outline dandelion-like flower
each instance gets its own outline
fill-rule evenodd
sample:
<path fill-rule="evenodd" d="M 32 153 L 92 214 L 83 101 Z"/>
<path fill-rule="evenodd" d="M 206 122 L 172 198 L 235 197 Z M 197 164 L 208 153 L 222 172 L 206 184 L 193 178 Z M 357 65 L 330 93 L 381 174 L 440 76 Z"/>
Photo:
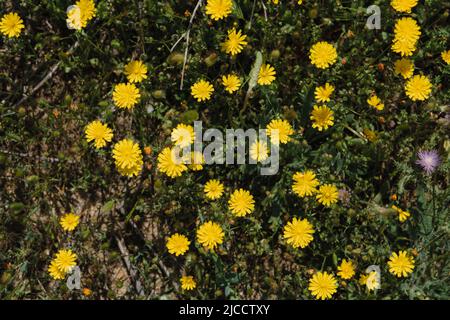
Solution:
<path fill-rule="evenodd" d="M 195 152 L 191 152 L 191 159 L 190 163 L 189 168 L 194 171 L 199 171 L 203 169 L 203 165 L 205 162 L 205 160 L 202 153 L 198 151 L 193 151 Z"/>
<path fill-rule="evenodd" d="M 222 195 L 224 190 L 224 186 L 220 181 L 215 179 L 211 179 L 205 184 L 204 189 L 205 194 L 208 199 L 214 200 L 220 198 Z"/>
<path fill-rule="evenodd" d="M 266 160 L 268 158 L 269 154 L 267 143 L 263 141 L 257 140 L 255 141 L 254 141 L 250 147 L 250 151 L 249 149 L 251 159 L 252 159 L 258 162 L 262 162 Z"/>
<path fill-rule="evenodd" d="M 230 0 L 209 0 L 207 1 L 206 10 L 206 14 L 210 15 L 213 20 L 218 20 L 222 19 L 226 17 L 231 13 L 232 9 L 232 1 Z"/>
<path fill-rule="evenodd" d="M 182 148 L 186 147 L 192 144 L 194 141 L 195 134 L 194 133 L 194 129 L 191 125 L 179 124 L 177 127 L 172 130 L 171 137 L 171 141 L 175 143 L 175 145 L 176 145 Z"/>
<path fill-rule="evenodd" d="M 310 53 L 309 57 L 312 64 L 319 68 L 324 69 L 328 68 L 336 62 L 337 58 L 337 52 L 334 46 L 326 42 L 322 41 L 313 45 L 311 49 L 310 48 Z"/>
<path fill-rule="evenodd" d="M 372 95 L 367 101 L 368 104 L 372 107 L 380 111 L 382 111 L 384 109 L 384 105 L 378 97 L 377 95 Z"/>
<path fill-rule="evenodd" d="M 13 12 L 11 13 L 5 14 L 0 21 L 0 32 L 4 35 L 10 38 L 17 37 L 20 35 L 21 31 L 24 27 L 23 21 L 17 13 Z"/>
<path fill-rule="evenodd" d="M 48 271 L 50 275 L 53 279 L 58 280 L 64 279 L 66 273 L 60 270 L 56 264 L 56 260 L 52 260 L 48 268 Z"/>
<path fill-rule="evenodd" d="M 236 29 L 232 28 L 234 29 L 229 30 L 227 39 L 221 44 L 222 50 L 229 54 L 233 56 L 241 52 L 244 47 L 249 42 L 245 41 L 245 40 L 247 36 L 242 34 L 240 30 L 236 32 Z"/>
<path fill-rule="evenodd" d="M 320 131 L 321 131 L 325 130 L 334 125 L 334 114 L 332 110 L 326 106 L 325 105 L 321 106 L 319 106 L 315 105 L 311 113 L 310 119 L 313 121 L 312 127 L 315 128 Z"/>
<path fill-rule="evenodd" d="M 450 50 L 446 50 L 448 51 L 443 51 L 441 54 L 441 56 L 444 62 L 447 62 L 445 63 L 450 64 Z"/>
<path fill-rule="evenodd" d="M 67 213 L 69 214 L 65 214 L 60 220 L 60 224 L 65 231 L 72 231 L 78 226 L 80 218 L 80 216 L 72 213 Z"/>
<path fill-rule="evenodd" d="M 395 35 L 393 42 L 392 49 L 394 52 L 399 53 L 403 56 L 411 56 L 416 49 L 416 44 L 421 34 L 420 28 L 415 20 L 409 17 L 405 17 L 397 20 L 394 31 Z"/>
<path fill-rule="evenodd" d="M 213 91 L 214 91 L 214 89 L 210 82 L 204 80 L 200 80 L 195 83 L 195 84 L 191 86 L 191 95 L 199 102 L 205 101 L 210 99 Z"/>
<path fill-rule="evenodd" d="M 293 128 L 287 120 L 275 119 L 274 119 L 267 125 L 266 130 L 266 134 L 270 137 L 271 141 L 271 142 L 276 144 L 275 138 L 278 134 L 278 139 L 277 139 L 279 143 L 284 144 L 288 143 L 291 139 L 290 136 L 295 133 L 294 132 Z"/>
<path fill-rule="evenodd" d="M 186 236 L 176 233 L 169 237 L 166 243 L 166 246 L 170 254 L 173 254 L 177 256 L 182 255 L 189 249 L 190 242 Z"/>
<path fill-rule="evenodd" d="M 183 276 L 180 280 L 182 289 L 185 290 L 192 290 L 196 288 L 196 283 L 193 277 L 194 276 Z"/>
<path fill-rule="evenodd" d="M 419 151 L 417 154 L 418 159 L 416 162 L 416 164 L 420 165 L 425 172 L 430 175 L 434 172 L 439 165 L 441 161 L 438 152 L 435 150 L 432 150 L 428 151 Z"/>
<path fill-rule="evenodd" d="M 364 283 L 369 291 L 370 291 L 381 288 L 380 287 L 379 277 L 377 273 L 378 272 L 373 271 L 372 270 L 364 279 Z"/>
<path fill-rule="evenodd" d="M 232 194 L 228 202 L 229 207 L 232 213 L 238 217 L 242 217 L 250 213 L 254 210 L 254 199 L 250 192 L 246 190 L 242 189 L 236 189 Z"/>
<path fill-rule="evenodd" d="M 67 17 L 66 22 L 69 29 L 81 30 L 83 28 L 81 11 L 80 7 L 76 6 L 77 5 L 72 5 L 67 8 Z"/>
<path fill-rule="evenodd" d="M 276 72 L 275 70 L 271 65 L 267 64 L 263 64 L 260 69 L 257 82 L 260 85 L 269 85 L 276 79 L 275 74 L 276 76 Z"/>
<path fill-rule="evenodd" d="M 198 228 L 197 233 L 197 241 L 207 249 L 214 250 L 217 245 L 222 244 L 224 235 L 222 228 L 218 224 L 214 222 L 208 221 L 203 224 Z"/>
<path fill-rule="evenodd" d="M 392 209 L 394 209 L 398 214 L 399 221 L 402 222 L 406 221 L 410 216 L 411 214 L 407 211 L 405 211 L 398 207 L 394 205 L 392 205 Z"/>
<path fill-rule="evenodd" d="M 325 300 L 331 298 L 333 294 L 337 291 L 338 284 L 334 276 L 326 272 L 318 272 L 312 276 L 309 282 L 309 287 L 308 287 L 312 294 L 317 299 Z"/>
<path fill-rule="evenodd" d="M 334 86 L 333 86 L 328 83 L 327 82 L 324 86 L 320 86 L 315 89 L 315 97 L 316 101 L 321 102 L 326 102 L 330 101 L 330 97 L 332 93 L 333 93 L 335 89 Z"/>
<path fill-rule="evenodd" d="M 355 274 L 355 268 L 354 264 L 350 261 L 348 261 L 345 259 L 343 259 L 340 265 L 339 267 L 338 265 L 338 273 L 337 273 L 342 279 L 346 279 L 347 280 L 352 278 Z"/>
<path fill-rule="evenodd" d="M 116 105 L 120 108 L 124 108 L 131 109 L 138 103 L 141 96 L 138 88 L 133 84 L 128 84 L 122 83 L 115 86 L 113 94 L 113 100 Z"/>
<path fill-rule="evenodd" d="M 113 157 L 115 160 L 116 165 L 120 173 L 123 175 L 129 176 L 138 175 L 142 168 L 143 162 L 143 158 L 142 153 L 137 143 L 130 139 L 123 139 L 114 145 L 113 152 Z"/>
<path fill-rule="evenodd" d="M 312 224 L 308 220 L 304 219 L 298 219 L 294 217 L 292 221 L 287 223 L 287 224 L 284 228 L 284 232 L 283 237 L 289 245 L 290 245 L 294 248 L 304 248 L 313 240 L 313 236 L 314 230 Z"/>
<path fill-rule="evenodd" d="M 326 184 L 321 186 L 320 187 L 316 196 L 317 201 L 325 206 L 329 207 L 330 206 L 338 201 L 338 190 L 335 185 L 330 184 Z"/>
<path fill-rule="evenodd" d="M 411 13 L 411 9 L 417 5 L 418 0 L 393 0 L 391 1 L 391 5 L 396 11 L 400 12 Z"/>
<path fill-rule="evenodd" d="M 62 249 L 58 251 L 54 260 L 54 263 L 60 272 L 65 274 L 71 271 L 74 266 L 75 268 L 76 264 L 77 256 L 70 249 L 64 250 L 66 249 Z"/>
<path fill-rule="evenodd" d="M 405 86 L 406 95 L 412 100 L 415 101 L 419 100 L 420 101 L 426 100 L 430 95 L 432 89 L 432 85 L 428 77 L 421 75 L 416 75 L 409 79 Z"/>
<path fill-rule="evenodd" d="M 87 142 L 95 141 L 94 142 L 94 146 L 98 149 L 103 147 L 106 146 L 107 142 L 110 142 L 112 140 L 113 134 L 112 130 L 106 125 L 101 123 L 100 121 L 96 120 L 87 125 L 85 132 Z"/>
<path fill-rule="evenodd" d="M 315 172 L 308 170 L 304 172 L 296 172 L 293 177 L 294 182 L 292 186 L 293 192 L 300 197 L 310 196 L 317 192 L 316 188 L 319 184 L 319 182 L 316 178 Z"/>
<path fill-rule="evenodd" d="M 180 150 L 177 148 L 172 148 L 167 147 L 162 150 L 157 159 L 158 165 L 157 163 L 158 170 L 164 173 L 169 177 L 173 178 L 181 176 L 183 172 L 188 170 L 187 166 L 185 165 L 183 160 L 177 154 Z"/>
<path fill-rule="evenodd" d="M 389 270 L 391 273 L 398 277 L 404 277 L 408 276 L 408 274 L 412 273 L 414 268 L 414 261 L 413 257 L 409 256 L 406 251 L 399 251 L 399 253 L 397 253 L 393 252 L 388 262 Z"/>
<path fill-rule="evenodd" d="M 76 2 L 76 6 L 80 8 L 81 12 L 81 24 L 83 28 L 86 27 L 88 22 L 93 19 L 96 15 L 96 9 L 95 4 L 93 0 L 80 0 Z"/>
<path fill-rule="evenodd" d="M 407 58 L 402 58 L 402 59 L 395 61 L 394 68 L 395 74 L 400 74 L 404 79 L 408 79 L 413 75 L 414 71 L 414 66 L 413 61 Z"/>
<path fill-rule="evenodd" d="M 147 67 L 142 61 L 138 60 L 136 61 L 132 61 L 125 66 L 124 71 L 126 75 L 129 82 L 132 83 L 137 83 L 141 82 L 146 79 L 147 79 Z"/>
<path fill-rule="evenodd" d="M 222 78 L 222 82 L 224 86 L 226 91 L 231 94 L 239 89 L 241 85 L 241 81 L 238 76 L 234 75 L 235 74 L 231 74 L 229 75 L 224 75 Z"/>

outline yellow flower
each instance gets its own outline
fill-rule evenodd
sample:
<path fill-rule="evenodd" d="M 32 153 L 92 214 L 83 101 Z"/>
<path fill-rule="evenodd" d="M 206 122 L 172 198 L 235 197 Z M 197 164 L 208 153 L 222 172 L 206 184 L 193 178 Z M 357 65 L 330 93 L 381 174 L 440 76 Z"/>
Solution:
<path fill-rule="evenodd" d="M 373 271 L 366 276 L 365 280 L 365 284 L 368 290 L 370 291 L 381 288 L 380 287 L 380 283 L 378 277 L 377 272 Z"/>
<path fill-rule="evenodd" d="M 377 141 L 377 135 L 376 131 L 371 130 L 367 128 L 364 128 L 363 131 L 364 136 L 371 142 L 373 142 Z"/>
<path fill-rule="evenodd" d="M 65 231 L 73 231 L 77 226 L 79 224 L 80 216 L 72 213 L 69 213 L 60 218 L 60 224 Z"/>
<path fill-rule="evenodd" d="M 207 249 L 213 250 L 217 245 L 222 244 L 224 235 L 222 228 L 218 224 L 214 222 L 208 221 L 203 224 L 198 228 L 197 233 L 197 241 L 201 244 Z"/>
<path fill-rule="evenodd" d="M 145 79 L 147 79 L 147 67 L 142 61 L 138 60 L 139 61 L 132 61 L 125 66 L 124 71 L 126 75 L 129 82 L 132 83 L 137 83 L 141 82 Z"/>
<path fill-rule="evenodd" d="M 411 214 L 408 212 L 401 209 L 394 205 L 392 205 L 392 209 L 393 209 L 397 212 L 399 216 L 398 217 L 400 222 L 404 222 L 405 221 L 409 218 Z"/>
<path fill-rule="evenodd" d="M 183 255 L 189 248 L 190 242 L 187 238 L 186 236 L 177 233 L 169 237 L 167 241 L 166 246 L 170 254 L 175 254 L 176 256 Z"/>
<path fill-rule="evenodd" d="M 51 277 L 56 280 L 64 279 L 66 273 L 62 271 L 57 267 L 56 262 L 55 260 L 52 260 L 48 268 L 48 271 Z"/>
<path fill-rule="evenodd" d="M 328 83 L 325 84 L 325 85 L 321 87 L 317 87 L 315 90 L 315 99 L 319 102 L 326 102 L 330 101 L 330 97 L 332 93 L 333 93 L 335 88 L 331 85 Z"/>
<path fill-rule="evenodd" d="M 245 40 L 247 36 L 242 34 L 240 30 L 236 31 L 234 28 L 228 31 L 228 37 L 221 45 L 223 51 L 232 55 L 233 56 L 241 52 L 244 47 L 249 42 L 245 41 Z"/>
<path fill-rule="evenodd" d="M 232 9 L 232 1 L 230 0 L 209 0 L 207 1 L 206 10 L 206 14 L 210 15 L 213 20 L 217 20 L 222 19 L 226 17 L 231 13 Z"/>
<path fill-rule="evenodd" d="M 205 194 L 207 198 L 214 200 L 220 198 L 222 195 L 224 190 L 224 186 L 220 181 L 215 179 L 211 179 L 205 184 L 204 189 Z"/>
<path fill-rule="evenodd" d="M 69 29 L 81 30 L 83 27 L 81 17 L 81 8 L 75 5 L 72 5 L 67 8 L 67 17 L 66 22 Z"/>
<path fill-rule="evenodd" d="M 87 23 L 94 18 L 96 14 L 96 10 L 94 1 L 92 0 L 80 0 L 76 2 L 76 6 L 80 8 L 81 14 L 81 23 L 82 27 L 86 27 Z"/>
<path fill-rule="evenodd" d="M 239 89 L 241 85 L 241 81 L 240 81 L 239 77 L 233 74 L 229 74 L 231 75 L 224 75 L 222 78 L 222 82 L 224 86 L 226 91 L 231 94 Z"/>
<path fill-rule="evenodd" d="M 167 175 L 172 178 L 174 178 L 183 175 L 181 174 L 189 168 L 184 164 L 182 160 L 177 154 L 180 150 L 177 148 L 172 148 L 166 147 L 158 156 L 158 162 L 157 166 L 159 170 Z"/>
<path fill-rule="evenodd" d="M 432 89 L 431 83 L 428 77 L 421 75 L 416 75 L 412 77 L 412 78 L 408 80 L 405 86 L 406 95 L 412 100 L 414 101 L 418 100 L 423 101 L 429 97 Z"/>
<path fill-rule="evenodd" d="M 417 5 L 418 0 L 392 0 L 391 3 L 391 5 L 395 10 L 400 12 L 411 13 L 411 9 Z"/>
<path fill-rule="evenodd" d="M 368 274 L 363 274 L 365 273 L 361 274 L 359 279 L 358 282 L 361 285 L 366 285 L 367 280 L 368 276 Z"/>
<path fill-rule="evenodd" d="M 137 104 L 141 96 L 138 88 L 133 84 L 128 84 L 122 83 L 115 86 L 113 94 L 113 100 L 116 105 L 120 108 L 124 108 L 131 109 Z"/>
<path fill-rule="evenodd" d="M 309 289 L 314 297 L 317 299 L 321 299 L 323 300 L 331 298 L 333 294 L 337 291 L 337 286 L 338 288 L 337 282 L 335 278 L 332 274 L 328 274 L 327 272 L 318 272 L 309 280 Z"/>
<path fill-rule="evenodd" d="M 394 31 L 395 35 L 393 42 L 392 49 L 394 52 L 399 53 L 403 56 L 411 56 L 416 48 L 416 44 L 421 34 L 420 28 L 415 20 L 409 17 L 407 17 L 397 20 Z"/>
<path fill-rule="evenodd" d="M 450 50 L 446 50 L 448 51 L 443 51 L 441 54 L 441 56 L 445 63 L 446 62 L 448 64 L 450 64 Z"/>
<path fill-rule="evenodd" d="M 267 143 L 263 141 L 255 140 L 250 147 L 250 151 L 249 149 L 251 159 L 252 159 L 258 162 L 262 162 L 266 160 L 268 158 L 269 154 Z"/>
<path fill-rule="evenodd" d="M 274 119 L 267 125 L 266 130 L 266 134 L 271 137 L 271 142 L 276 144 L 275 138 L 277 134 L 278 135 L 278 139 L 277 139 L 280 143 L 285 144 L 291 141 L 290 135 L 294 134 L 294 131 L 292 127 L 288 121 L 279 119 Z"/>
<path fill-rule="evenodd" d="M 4 35 L 10 38 L 17 37 L 20 35 L 21 31 L 24 27 L 23 21 L 17 13 L 12 12 L 12 13 L 5 14 L 0 21 L 0 32 Z"/>
<path fill-rule="evenodd" d="M 194 129 L 191 125 L 179 124 L 176 128 L 172 130 L 171 137 L 171 141 L 175 143 L 175 145 L 176 145 L 182 148 L 187 147 L 193 143 L 194 141 L 195 134 L 194 133 Z"/>
<path fill-rule="evenodd" d="M 414 261 L 413 257 L 409 256 L 406 251 L 399 251 L 399 253 L 398 254 L 394 252 L 392 254 L 389 261 L 388 260 L 389 271 L 393 274 L 398 277 L 405 277 L 413 271 L 414 267 Z"/>
<path fill-rule="evenodd" d="M 287 240 L 285 241 L 294 248 L 304 248 L 313 240 L 313 236 L 314 230 L 312 225 L 305 219 L 298 219 L 294 217 L 292 222 L 288 222 L 288 224 L 284 227 L 284 231 L 283 238 Z"/>
<path fill-rule="evenodd" d="M 74 266 L 76 266 L 76 264 L 77 256 L 70 249 L 64 250 L 66 249 L 62 249 L 60 250 L 59 250 L 55 257 L 54 262 L 55 265 L 61 273 L 66 273 L 71 271 Z"/>
<path fill-rule="evenodd" d="M 413 62 L 410 59 L 404 58 L 401 59 L 396 61 L 394 66 L 395 70 L 395 74 L 399 74 L 405 79 L 406 79 L 410 78 L 413 74 L 414 70 L 414 66 Z"/>
<path fill-rule="evenodd" d="M 194 98 L 199 102 L 205 101 L 210 99 L 211 95 L 214 90 L 213 86 L 207 81 L 203 80 L 199 80 L 195 84 L 191 86 L 191 93 Z"/>
<path fill-rule="evenodd" d="M 193 277 L 194 276 L 183 276 L 180 281 L 181 282 L 181 286 L 183 290 L 192 290 L 196 288 L 196 283 Z"/>
<path fill-rule="evenodd" d="M 322 41 L 314 44 L 310 50 L 310 54 L 309 58 L 310 58 L 312 64 L 319 68 L 323 69 L 327 68 L 335 63 L 337 59 L 337 53 L 335 47 L 329 43 Z"/>
<path fill-rule="evenodd" d="M 334 115 L 333 111 L 326 106 L 325 105 L 321 106 L 319 106 L 315 105 L 311 114 L 310 119 L 314 121 L 313 122 L 312 127 L 315 128 L 320 131 L 328 129 L 328 127 L 332 126 L 334 123 Z"/>
<path fill-rule="evenodd" d="M 317 192 L 316 188 L 319 183 L 320 182 L 316 179 L 316 175 L 312 171 L 308 170 L 305 172 L 296 172 L 293 177 L 294 182 L 292 186 L 293 192 L 300 197 L 310 196 Z"/>
<path fill-rule="evenodd" d="M 338 190 L 335 185 L 330 184 L 326 184 L 319 187 L 318 193 L 316 196 L 317 201 L 325 206 L 329 206 L 332 204 L 336 203 L 338 200 Z"/>
<path fill-rule="evenodd" d="M 114 145 L 113 152 L 113 156 L 116 165 L 122 175 L 131 176 L 139 174 L 142 168 L 143 162 L 143 156 L 138 144 L 130 139 L 123 139 Z"/>
<path fill-rule="evenodd" d="M 345 259 L 343 259 L 340 266 L 338 266 L 338 276 L 339 276 L 343 279 L 350 279 L 354 276 L 355 272 L 355 268 L 354 264 L 350 261 L 348 261 Z"/>
<path fill-rule="evenodd" d="M 238 217 L 242 217 L 250 213 L 254 210 L 254 199 L 250 192 L 246 190 L 242 189 L 238 189 L 233 192 L 228 202 L 231 212 Z"/>
<path fill-rule="evenodd" d="M 109 142 L 112 140 L 113 134 L 112 130 L 106 125 L 101 123 L 101 122 L 97 120 L 92 122 L 87 126 L 85 132 L 87 142 L 94 141 L 94 144 L 97 149 L 101 148 L 105 146 L 107 142 Z"/>
<path fill-rule="evenodd" d="M 367 101 L 368 104 L 374 108 L 380 111 L 384 109 L 384 105 L 381 101 L 377 96 L 378 95 L 372 95 Z"/>
<path fill-rule="evenodd" d="M 82 289 L 82 294 L 86 297 L 88 297 L 92 295 L 92 290 L 88 288 L 86 288 L 86 287 Z"/>
<path fill-rule="evenodd" d="M 258 81 L 256 82 L 260 85 L 269 85 L 276 79 L 275 74 L 276 76 L 276 72 L 274 68 L 268 64 L 263 64 L 260 69 L 258 76 Z"/>
<path fill-rule="evenodd" d="M 203 164 L 205 163 L 204 158 L 202 153 L 198 151 L 193 151 L 195 152 L 191 152 L 191 161 L 189 166 L 191 170 L 195 171 L 199 171 L 203 169 Z"/>

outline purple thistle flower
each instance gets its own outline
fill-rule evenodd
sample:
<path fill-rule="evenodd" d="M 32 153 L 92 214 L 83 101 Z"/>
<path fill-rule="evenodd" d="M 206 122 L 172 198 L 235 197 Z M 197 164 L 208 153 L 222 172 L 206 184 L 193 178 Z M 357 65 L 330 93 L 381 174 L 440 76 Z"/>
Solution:
<path fill-rule="evenodd" d="M 436 150 L 433 150 L 429 151 L 419 151 L 417 154 L 418 158 L 419 158 L 416 162 L 416 164 L 420 165 L 424 171 L 428 174 L 429 174 L 433 173 L 440 163 L 440 159 L 439 155 Z"/>

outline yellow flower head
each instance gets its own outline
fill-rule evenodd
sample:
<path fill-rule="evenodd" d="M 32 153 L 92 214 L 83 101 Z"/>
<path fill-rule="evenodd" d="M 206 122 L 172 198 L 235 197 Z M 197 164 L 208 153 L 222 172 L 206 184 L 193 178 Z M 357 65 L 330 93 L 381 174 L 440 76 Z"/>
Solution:
<path fill-rule="evenodd" d="M 205 184 L 204 189 L 205 194 L 207 198 L 214 200 L 220 198 L 222 195 L 224 190 L 224 186 L 220 181 L 215 179 L 211 179 Z"/>
<path fill-rule="evenodd" d="M 238 76 L 234 75 L 235 74 L 231 74 L 229 75 L 224 75 L 222 78 L 222 82 L 224 86 L 226 91 L 231 94 L 239 89 L 241 85 L 241 81 Z"/>
<path fill-rule="evenodd" d="M 317 192 L 316 188 L 320 182 L 316 179 L 316 175 L 312 171 L 308 170 L 304 172 L 296 172 L 293 177 L 294 182 L 292 186 L 293 192 L 300 197 L 310 196 Z"/>
<path fill-rule="evenodd" d="M 221 44 L 222 50 L 229 54 L 233 56 L 241 52 L 244 47 L 249 42 L 245 41 L 245 40 L 247 36 L 242 34 L 240 30 L 236 32 L 236 29 L 232 28 L 234 29 L 229 30 L 227 39 Z"/>
<path fill-rule="evenodd" d="M 352 278 L 355 274 L 355 268 L 354 264 L 350 261 L 348 261 L 345 259 L 343 259 L 340 265 L 339 267 L 338 265 L 338 277 L 339 275 L 342 279 L 346 279 L 347 280 Z"/>
<path fill-rule="evenodd" d="M 279 119 L 274 119 L 267 125 L 266 130 L 267 135 L 271 138 L 271 142 L 276 144 L 275 138 L 277 134 L 279 143 L 284 144 L 288 143 L 291 139 L 290 136 L 295 133 L 292 127 L 288 121 Z"/>
<path fill-rule="evenodd" d="M 210 99 L 211 95 L 214 90 L 214 89 L 210 82 L 204 80 L 200 80 L 195 83 L 195 84 L 191 86 L 191 95 L 199 102 L 205 101 Z"/>
<path fill-rule="evenodd" d="M 252 159 L 258 162 L 262 162 L 266 160 L 268 158 L 269 154 L 267 143 L 263 141 L 255 140 L 250 147 L 250 151 L 249 149 L 251 159 Z"/>
<path fill-rule="evenodd" d="M 69 29 L 81 30 L 83 28 L 81 16 L 81 8 L 75 5 L 72 5 L 67 8 L 67 17 L 66 22 Z"/>
<path fill-rule="evenodd" d="M 368 104 L 374 108 L 380 111 L 384 109 L 384 105 L 378 97 L 377 95 L 372 95 L 367 101 Z"/>
<path fill-rule="evenodd" d="M 373 271 L 372 271 L 365 277 L 364 281 L 367 288 L 370 291 L 381 288 L 380 287 L 380 285 L 379 278 L 377 272 Z"/>
<path fill-rule="evenodd" d="M 398 277 L 405 277 L 413 271 L 414 267 L 414 261 L 413 257 L 409 256 L 406 251 L 399 251 L 399 253 L 398 254 L 394 252 L 392 254 L 388 262 L 389 270 L 391 273 Z"/>
<path fill-rule="evenodd" d="M 194 171 L 199 171 L 203 169 L 203 165 L 205 162 L 205 160 L 202 153 L 198 151 L 193 151 L 195 152 L 191 152 L 191 159 L 190 163 L 189 168 Z"/>
<path fill-rule="evenodd" d="M 50 275 L 53 279 L 58 280 L 64 279 L 66 273 L 61 271 L 57 266 L 55 260 L 52 260 L 48 268 L 48 271 Z"/>
<path fill-rule="evenodd" d="M 283 238 L 287 240 L 285 241 L 294 248 L 304 248 L 313 240 L 313 236 L 314 230 L 312 225 L 305 219 L 298 219 L 294 217 L 292 221 L 287 223 L 287 224 L 284 228 L 284 233 Z"/>
<path fill-rule="evenodd" d="M 10 38 L 17 37 L 20 35 L 21 31 L 24 27 L 23 21 L 17 13 L 12 12 L 12 13 L 5 14 L 0 21 L 0 32 L 4 35 Z"/>
<path fill-rule="evenodd" d="M 309 58 L 310 58 L 312 64 L 319 68 L 324 69 L 328 68 L 336 62 L 337 58 L 337 52 L 334 46 L 329 43 L 322 41 L 314 44 L 310 50 L 310 54 Z"/>
<path fill-rule="evenodd" d="M 321 106 L 319 106 L 315 105 L 311 113 L 310 119 L 314 121 L 313 122 L 312 127 L 315 128 L 320 131 L 328 129 L 331 125 L 332 127 L 334 123 L 334 114 L 332 110 L 326 106 L 325 105 Z"/>
<path fill-rule="evenodd" d="M 95 4 L 93 0 L 80 0 L 76 2 L 76 6 L 80 8 L 81 14 L 81 23 L 82 27 L 86 27 L 88 22 L 93 19 L 96 15 L 96 9 Z"/>
<path fill-rule="evenodd" d="M 399 221 L 402 222 L 406 221 L 410 216 L 411 214 L 407 211 L 405 211 L 401 209 L 394 205 L 392 205 L 392 209 L 394 209 L 398 214 Z"/>
<path fill-rule="evenodd" d="M 338 284 L 335 278 L 332 274 L 328 274 L 327 272 L 318 272 L 312 276 L 309 282 L 309 289 L 315 298 L 323 300 L 331 298 L 333 294 L 337 291 Z"/>
<path fill-rule="evenodd" d="M 417 5 L 418 0 L 393 0 L 391 1 L 391 5 L 396 11 L 400 12 L 411 13 L 411 9 Z"/>
<path fill-rule="evenodd" d="M 403 56 L 411 56 L 416 48 L 416 44 L 421 34 L 420 28 L 415 20 L 409 17 L 407 17 L 397 20 L 394 31 L 395 35 L 393 42 L 392 49 L 394 52 L 399 53 Z"/>
<path fill-rule="evenodd" d="M 80 216 L 72 213 L 69 213 L 60 218 L 60 224 L 65 231 L 73 231 L 77 226 L 79 224 Z"/>
<path fill-rule="evenodd" d="M 138 103 L 141 96 L 138 88 L 133 84 L 128 84 L 122 83 L 115 86 L 113 94 L 113 100 L 116 105 L 120 108 L 124 108 L 131 109 Z"/>
<path fill-rule="evenodd" d="M 250 192 L 246 190 L 242 189 L 238 189 L 233 192 L 228 202 L 229 207 L 232 213 L 238 217 L 242 217 L 254 211 L 254 199 Z"/>
<path fill-rule="evenodd" d="M 103 147 L 106 146 L 106 143 L 111 141 L 113 136 L 113 133 L 111 129 L 106 125 L 101 123 L 101 122 L 97 120 L 92 122 L 87 126 L 85 132 L 87 142 L 94 141 L 94 146 L 98 149 Z"/>
<path fill-rule="evenodd" d="M 143 162 L 143 156 L 138 144 L 130 139 L 123 139 L 114 145 L 113 152 L 113 157 L 115 160 L 116 165 L 122 175 L 131 176 L 139 174 L 142 168 Z"/>
<path fill-rule="evenodd" d="M 446 50 L 448 51 L 443 51 L 441 54 L 441 56 L 445 63 L 446 62 L 448 64 L 450 64 L 450 50 Z"/>
<path fill-rule="evenodd" d="M 335 185 L 330 184 L 326 184 L 319 187 L 318 193 L 316 196 L 317 201 L 325 206 L 330 206 L 338 201 L 338 190 Z"/>
<path fill-rule="evenodd" d="M 192 290 L 196 288 L 196 283 L 193 277 L 194 276 L 183 276 L 180 280 L 182 289 L 185 290 Z"/>
<path fill-rule="evenodd" d="M 168 238 L 166 245 L 167 248 L 170 254 L 175 254 L 176 256 L 183 255 L 189 249 L 190 241 L 188 240 L 186 236 L 176 233 Z"/>
<path fill-rule="evenodd" d="M 260 85 L 269 85 L 276 79 L 275 74 L 276 76 L 276 72 L 274 68 L 268 64 L 263 64 L 260 69 L 258 76 L 258 81 L 256 82 Z"/>
<path fill-rule="evenodd" d="M 147 79 L 147 67 L 142 61 L 138 60 L 139 61 L 132 61 L 125 66 L 124 71 L 126 75 L 129 82 L 132 83 L 137 83 L 141 82 L 145 79 Z"/>
<path fill-rule="evenodd" d="M 208 221 L 203 224 L 198 228 L 197 233 L 197 241 L 207 249 L 214 250 L 217 245 L 222 244 L 224 235 L 222 228 L 218 224 L 214 222 Z"/>
<path fill-rule="evenodd" d="M 175 145 L 176 145 L 182 148 L 187 147 L 193 143 L 194 141 L 195 134 L 194 133 L 194 129 L 191 125 L 179 124 L 176 128 L 172 130 L 171 137 L 171 141 L 175 143 Z"/>
<path fill-rule="evenodd" d="M 432 89 L 432 85 L 428 77 L 421 75 L 415 75 L 406 82 L 405 88 L 406 94 L 411 100 L 415 101 L 419 100 L 420 101 L 426 100 L 430 95 Z"/>
<path fill-rule="evenodd" d="M 168 148 L 164 148 L 158 156 L 157 163 L 158 170 L 164 173 L 169 177 L 174 178 L 182 175 L 182 173 L 188 169 L 183 160 L 179 157 L 179 153 L 180 149 L 178 148 L 172 148 L 166 147 Z"/>
<path fill-rule="evenodd" d="M 206 10 L 206 14 L 210 15 L 213 20 L 218 20 L 222 19 L 226 17 L 231 13 L 232 9 L 232 1 L 230 0 L 209 0 L 207 1 Z"/>
<path fill-rule="evenodd" d="M 396 61 L 395 62 L 394 68 L 395 74 L 399 74 L 405 79 L 406 79 L 410 78 L 413 74 L 414 70 L 414 66 L 413 62 L 410 59 L 404 58 L 401 59 Z"/>
<path fill-rule="evenodd" d="M 65 274 L 71 271 L 74 266 L 75 268 L 76 264 L 77 256 L 70 249 L 64 250 L 66 249 L 62 249 L 58 251 L 54 260 L 54 263 L 60 272 Z"/>
<path fill-rule="evenodd" d="M 324 86 L 318 87 L 315 90 L 315 97 L 316 101 L 321 102 L 326 102 L 330 101 L 330 97 L 332 93 L 333 93 L 335 88 L 331 85 L 328 83 L 327 82 Z"/>

